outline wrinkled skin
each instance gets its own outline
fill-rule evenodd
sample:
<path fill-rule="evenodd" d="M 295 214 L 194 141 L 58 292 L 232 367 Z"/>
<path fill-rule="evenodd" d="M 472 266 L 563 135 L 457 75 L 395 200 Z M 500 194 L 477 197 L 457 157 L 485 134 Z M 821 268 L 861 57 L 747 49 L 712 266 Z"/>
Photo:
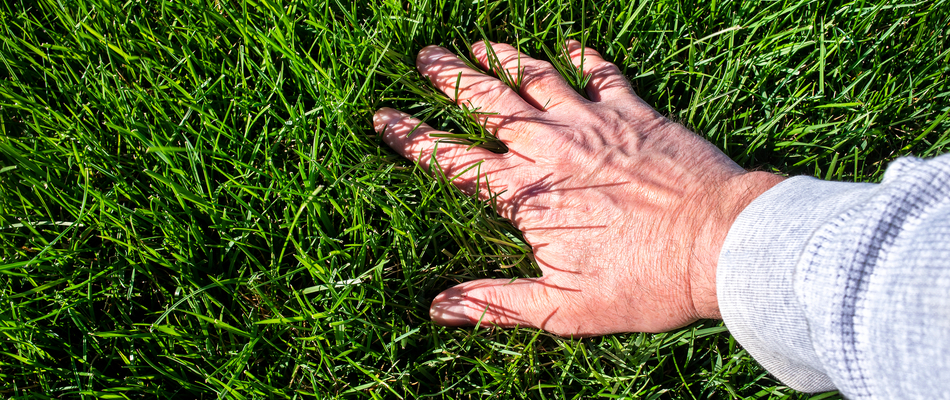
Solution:
<path fill-rule="evenodd" d="M 435 323 L 452 326 L 483 325 L 535 327 L 563 336 L 587 336 L 621 332 L 660 332 L 683 326 L 701 318 L 720 318 L 716 297 L 715 274 L 719 251 L 731 224 L 746 205 L 783 178 L 762 172 L 746 172 L 710 143 L 661 115 L 639 98 L 615 65 L 606 62 L 595 50 L 583 49 L 583 72 L 592 76 L 586 89 L 589 101 L 572 89 L 548 62 L 533 59 L 506 44 L 491 44 L 507 74 L 516 75 L 520 64 L 524 76 L 518 92 L 491 75 L 485 42 L 472 48 L 482 71 L 472 69 L 443 47 L 429 46 L 420 51 L 416 66 L 435 86 L 460 104 L 487 114 L 480 117 L 510 149 L 504 154 L 442 142 L 428 135 L 439 132 L 404 113 L 386 107 L 374 115 L 374 127 L 386 143 L 402 155 L 428 168 L 435 161 L 461 190 L 487 199 L 496 195 L 497 211 L 522 231 L 544 276 L 536 278 L 484 279 L 462 283 L 437 295 L 429 312 Z M 577 41 L 566 43 L 574 65 L 581 67 L 582 47 Z"/>

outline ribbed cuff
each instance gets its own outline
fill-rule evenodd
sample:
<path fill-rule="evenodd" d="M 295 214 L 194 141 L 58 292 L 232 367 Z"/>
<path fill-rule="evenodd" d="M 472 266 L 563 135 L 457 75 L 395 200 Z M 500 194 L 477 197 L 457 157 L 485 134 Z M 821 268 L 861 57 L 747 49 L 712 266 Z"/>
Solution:
<path fill-rule="evenodd" d="M 717 294 L 720 311 L 727 327 L 740 344 L 766 369 L 785 384 L 794 389 L 806 392 L 833 391 L 835 387 L 825 373 L 812 343 L 802 305 L 798 302 L 793 289 L 795 268 L 808 240 L 821 225 L 848 209 L 866 200 L 877 185 L 871 184 L 829 182 L 807 177 L 796 177 L 785 180 L 760 196 L 744 209 L 730 229 L 720 254 L 717 270 Z"/>

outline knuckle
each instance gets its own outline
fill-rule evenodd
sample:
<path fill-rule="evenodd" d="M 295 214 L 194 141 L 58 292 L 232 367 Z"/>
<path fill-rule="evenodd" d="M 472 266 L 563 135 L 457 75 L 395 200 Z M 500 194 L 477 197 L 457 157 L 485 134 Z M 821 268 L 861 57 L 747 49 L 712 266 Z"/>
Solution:
<path fill-rule="evenodd" d="M 591 60 L 595 58 L 600 58 L 598 53 L 594 50 L 589 48 L 579 46 L 570 52 L 570 57 L 573 59 L 579 59 L 582 55 L 585 59 L 585 61 Z"/>
<path fill-rule="evenodd" d="M 447 173 L 453 172 L 454 161 L 460 157 L 459 150 L 460 150 L 458 146 L 454 146 L 443 142 L 436 142 L 437 151 L 436 158 L 443 170 Z"/>
<path fill-rule="evenodd" d="M 521 85 L 521 90 L 528 90 L 543 89 L 553 84 L 559 80 L 562 79 L 559 73 L 551 67 L 550 68 L 538 69 L 525 74 L 524 78 Z"/>
<path fill-rule="evenodd" d="M 486 289 L 482 289 L 469 293 L 473 297 L 479 299 L 476 303 L 480 305 L 475 311 L 474 317 L 490 323 L 505 326 L 517 325 L 520 321 L 502 304 L 507 304 L 505 295 L 496 290 Z"/>
<path fill-rule="evenodd" d="M 546 72 L 556 72 L 553 65 L 550 62 L 542 60 L 532 60 L 531 67 L 539 71 Z"/>
<path fill-rule="evenodd" d="M 610 62 L 604 61 L 590 69 L 590 72 L 594 74 L 617 75 L 621 73 L 618 66 Z"/>

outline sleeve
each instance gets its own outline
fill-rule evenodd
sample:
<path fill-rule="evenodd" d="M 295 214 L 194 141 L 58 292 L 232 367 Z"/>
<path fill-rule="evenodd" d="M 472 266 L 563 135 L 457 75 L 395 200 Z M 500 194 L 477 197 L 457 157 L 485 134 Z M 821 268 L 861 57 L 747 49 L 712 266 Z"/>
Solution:
<path fill-rule="evenodd" d="M 839 389 L 848 398 L 939 398 L 950 391 L 950 154 L 929 160 L 903 158 L 891 163 L 881 184 L 828 182 L 806 177 L 789 178 L 757 198 L 740 215 L 729 231 L 720 254 L 717 272 L 717 293 L 724 322 L 739 343 L 774 376 L 794 389 L 811 392 Z"/>

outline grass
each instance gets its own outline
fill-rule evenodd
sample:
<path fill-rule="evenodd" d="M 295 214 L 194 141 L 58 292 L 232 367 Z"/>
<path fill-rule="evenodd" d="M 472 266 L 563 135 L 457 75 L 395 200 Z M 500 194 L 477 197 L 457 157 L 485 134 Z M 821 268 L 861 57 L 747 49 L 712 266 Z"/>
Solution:
<path fill-rule="evenodd" d="M 619 65 L 645 100 L 706 136 L 745 167 L 848 181 L 879 181 L 888 161 L 903 155 L 933 156 L 947 151 L 950 140 L 950 4 L 946 1 L 686 1 L 569 2 L 561 0 L 354 2 L 184 0 L 180 1 L 12 0 L 0 5 L 0 377 L 0 396 L 11 398 L 300 398 L 807 398 L 769 377 L 714 320 L 666 334 L 629 334 L 576 340 L 553 337 L 537 330 L 447 329 L 430 324 L 426 310 L 433 295 L 459 281 L 480 277 L 524 276 L 535 272 L 519 234 L 482 204 L 455 191 L 443 178 L 429 176 L 382 145 L 371 129 L 371 115 L 378 106 L 397 107 L 459 134 L 454 139 L 490 145 L 491 137 L 414 72 L 414 54 L 427 43 L 460 49 L 482 38 L 516 44 L 536 57 L 557 57 L 560 39 L 577 37 Z"/>

